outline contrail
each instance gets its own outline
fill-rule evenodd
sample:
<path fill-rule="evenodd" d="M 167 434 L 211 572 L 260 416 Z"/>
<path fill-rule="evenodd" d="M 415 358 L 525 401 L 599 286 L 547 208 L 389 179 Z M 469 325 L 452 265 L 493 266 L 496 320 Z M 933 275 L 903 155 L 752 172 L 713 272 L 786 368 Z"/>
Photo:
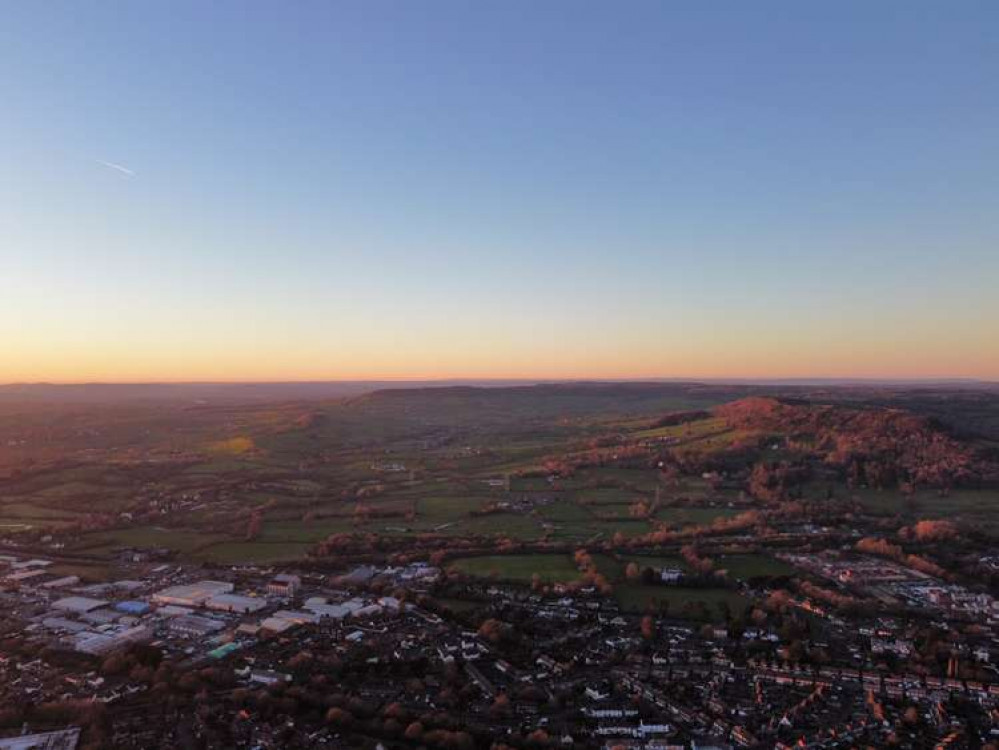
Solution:
<path fill-rule="evenodd" d="M 135 172 L 121 165 L 98 159 L 97 163 L 109 168 L 117 171 L 130 178 L 135 177 Z"/>

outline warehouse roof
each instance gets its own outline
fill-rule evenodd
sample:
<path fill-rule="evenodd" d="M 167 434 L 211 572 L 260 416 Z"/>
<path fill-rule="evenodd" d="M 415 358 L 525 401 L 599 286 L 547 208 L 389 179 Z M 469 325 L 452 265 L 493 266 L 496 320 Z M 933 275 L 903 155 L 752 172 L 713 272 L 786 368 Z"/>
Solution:
<path fill-rule="evenodd" d="M 83 613 L 105 606 L 108 602 L 107 601 L 80 596 L 70 596 L 58 600 L 52 603 L 52 607 L 59 610 Z"/>

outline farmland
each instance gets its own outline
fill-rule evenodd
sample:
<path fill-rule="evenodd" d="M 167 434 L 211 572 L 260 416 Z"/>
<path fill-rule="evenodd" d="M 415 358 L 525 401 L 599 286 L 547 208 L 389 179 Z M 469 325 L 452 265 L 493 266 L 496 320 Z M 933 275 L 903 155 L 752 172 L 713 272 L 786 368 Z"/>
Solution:
<path fill-rule="evenodd" d="M 665 551 L 674 555 L 682 540 L 738 520 L 747 510 L 767 508 L 746 492 L 746 462 L 795 459 L 780 436 L 761 453 L 767 434 L 744 419 L 713 412 L 715 406 L 742 394 L 729 386 L 592 386 L 487 389 L 455 388 L 385 391 L 335 400 L 284 403 L 126 404 L 111 409 L 75 407 L 69 417 L 53 406 L 22 406 L 18 417 L 0 415 L 11 449 L 2 456 L 10 474 L 0 484 L 0 530 L 23 539 L 58 533 L 69 551 L 112 562 L 121 549 L 163 549 L 180 561 L 265 564 L 312 557 L 327 539 L 365 535 L 401 550 L 436 539 L 486 548 L 505 540 L 514 545 L 610 546 L 647 545 L 654 535 L 680 535 Z M 958 487 L 945 492 L 925 487 L 905 496 L 896 488 L 847 487 L 841 479 L 803 483 L 801 497 L 833 507 L 854 502 L 862 512 L 905 519 L 952 518 L 987 533 L 999 533 L 990 516 L 998 497 L 995 490 Z M 732 557 L 722 566 L 733 579 L 777 573 Z M 670 473 L 655 465 L 655 455 L 674 462 Z"/>

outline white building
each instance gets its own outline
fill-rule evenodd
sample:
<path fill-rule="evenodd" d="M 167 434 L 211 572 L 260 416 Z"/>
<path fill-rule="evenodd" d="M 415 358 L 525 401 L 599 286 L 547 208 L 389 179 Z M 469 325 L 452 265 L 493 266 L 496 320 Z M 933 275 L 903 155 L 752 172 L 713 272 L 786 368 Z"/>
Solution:
<path fill-rule="evenodd" d="M 80 596 L 70 596 L 58 600 L 52 603 L 53 609 L 81 614 L 106 606 L 108 603 L 107 601 Z"/>
<path fill-rule="evenodd" d="M 295 596 L 301 585 L 301 580 L 299 576 L 287 574 L 278 574 L 268 583 L 267 588 L 268 593 L 277 596 L 287 597 L 289 598 Z"/>
<path fill-rule="evenodd" d="M 151 599 L 157 604 L 170 604 L 193 607 L 202 605 L 213 597 L 223 594 L 227 594 L 233 591 L 234 587 L 232 583 L 208 580 L 170 587 L 154 594 Z"/>
<path fill-rule="evenodd" d="M 219 594 L 208 599 L 205 606 L 210 609 L 235 613 L 247 614 L 258 611 L 266 606 L 266 601 L 258 598 L 237 595 L 235 594 Z"/>

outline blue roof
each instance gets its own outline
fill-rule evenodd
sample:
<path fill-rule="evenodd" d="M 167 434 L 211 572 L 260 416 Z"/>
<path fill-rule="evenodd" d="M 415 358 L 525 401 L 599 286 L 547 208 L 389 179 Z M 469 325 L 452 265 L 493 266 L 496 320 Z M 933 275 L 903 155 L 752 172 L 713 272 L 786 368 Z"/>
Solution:
<path fill-rule="evenodd" d="M 140 601 L 123 601 L 115 604 L 115 609 L 130 614 L 143 614 L 149 610 L 150 606 L 148 603 Z"/>

